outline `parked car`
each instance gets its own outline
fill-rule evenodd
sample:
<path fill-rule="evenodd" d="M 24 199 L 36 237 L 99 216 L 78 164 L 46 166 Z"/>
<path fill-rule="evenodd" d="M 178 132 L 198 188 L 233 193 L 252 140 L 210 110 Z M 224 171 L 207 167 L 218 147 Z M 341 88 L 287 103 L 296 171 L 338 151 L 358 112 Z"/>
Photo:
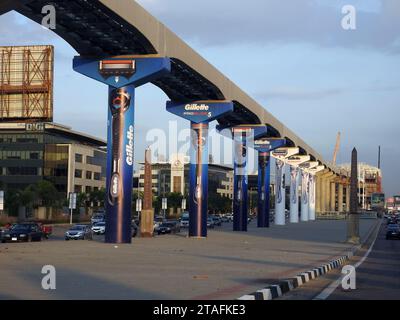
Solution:
<path fill-rule="evenodd" d="M 91 229 L 94 234 L 99 235 L 103 235 L 105 234 L 106 224 L 105 222 L 98 222 L 93 225 Z"/>
<path fill-rule="evenodd" d="M 10 242 L 24 242 L 37 241 L 41 241 L 43 234 L 39 225 L 35 223 L 24 223 L 18 224 L 13 225 L 10 229 L 3 232 L 2 241 L 3 243 Z"/>
<path fill-rule="evenodd" d="M 189 217 L 182 217 L 180 223 L 180 227 L 183 228 L 188 228 L 189 226 Z"/>
<path fill-rule="evenodd" d="M 36 222 L 34 223 L 38 224 L 42 232 L 44 238 L 47 239 L 52 235 L 53 231 L 53 227 L 49 225 L 45 225 L 41 222 Z"/>
<path fill-rule="evenodd" d="M 132 238 L 135 238 L 137 236 L 139 228 L 137 224 L 134 222 L 133 221 L 131 225 L 132 229 Z"/>
<path fill-rule="evenodd" d="M 400 240 L 400 226 L 397 224 L 390 224 L 392 225 L 388 225 L 387 229 L 386 238 L 388 240 L 392 239 L 396 239 Z"/>
<path fill-rule="evenodd" d="M 175 221 L 166 221 L 168 222 L 163 222 L 156 231 L 158 235 L 167 234 L 175 234 L 180 232 L 180 226 L 179 222 Z"/>
<path fill-rule="evenodd" d="M 209 228 L 214 229 L 215 225 L 214 226 L 214 221 L 212 217 L 208 217 L 207 222 L 207 228 Z"/>
<path fill-rule="evenodd" d="M 73 225 L 65 234 L 65 239 L 66 241 L 71 240 L 85 240 L 87 239 L 92 240 L 93 238 L 93 234 L 90 226 L 88 225 Z"/>
<path fill-rule="evenodd" d="M 93 214 L 93 215 L 91 219 L 91 222 L 93 225 L 100 222 L 105 222 L 106 218 L 105 213 L 97 213 Z"/>
<path fill-rule="evenodd" d="M 221 215 L 221 217 L 220 217 L 222 222 L 225 223 L 227 223 L 231 221 L 229 217 L 226 215 Z"/>
<path fill-rule="evenodd" d="M 220 217 L 216 216 L 212 216 L 213 222 L 215 227 L 216 226 L 222 226 L 222 221 Z"/>

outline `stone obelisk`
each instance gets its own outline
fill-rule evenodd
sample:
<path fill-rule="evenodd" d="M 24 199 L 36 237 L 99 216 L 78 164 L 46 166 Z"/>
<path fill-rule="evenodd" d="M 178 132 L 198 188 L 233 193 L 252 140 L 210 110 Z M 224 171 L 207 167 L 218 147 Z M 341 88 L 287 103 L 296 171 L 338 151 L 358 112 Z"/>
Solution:
<path fill-rule="evenodd" d="M 359 210 L 358 197 L 358 160 L 357 151 L 355 147 L 352 152 L 351 172 L 350 195 L 350 212 L 348 220 L 348 242 L 354 244 L 360 244 L 359 223 L 359 215 L 358 208 Z"/>
<path fill-rule="evenodd" d="M 152 189 L 152 172 L 151 155 L 151 151 L 149 147 L 145 152 L 145 162 L 144 185 L 144 195 L 143 208 L 141 216 L 141 237 L 148 238 L 153 237 L 154 225 L 154 211 L 152 205 L 153 198 Z"/>

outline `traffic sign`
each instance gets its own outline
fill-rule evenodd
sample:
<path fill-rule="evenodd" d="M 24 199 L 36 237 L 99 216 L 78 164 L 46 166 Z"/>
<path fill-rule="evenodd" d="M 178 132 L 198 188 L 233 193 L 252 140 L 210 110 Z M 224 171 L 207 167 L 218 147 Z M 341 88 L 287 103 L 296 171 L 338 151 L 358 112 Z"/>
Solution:
<path fill-rule="evenodd" d="M 141 212 L 142 210 L 142 199 L 137 199 L 136 202 L 136 210 L 137 212 Z"/>
<path fill-rule="evenodd" d="M 4 191 L 0 191 L 0 211 L 3 211 L 4 209 Z"/>
<path fill-rule="evenodd" d="M 163 198 L 162 201 L 162 208 L 163 210 L 167 210 L 168 207 L 167 202 L 167 198 Z"/>
<path fill-rule="evenodd" d="M 77 194 L 75 193 L 70 193 L 69 196 L 69 209 L 73 210 L 76 209 L 77 201 Z"/>

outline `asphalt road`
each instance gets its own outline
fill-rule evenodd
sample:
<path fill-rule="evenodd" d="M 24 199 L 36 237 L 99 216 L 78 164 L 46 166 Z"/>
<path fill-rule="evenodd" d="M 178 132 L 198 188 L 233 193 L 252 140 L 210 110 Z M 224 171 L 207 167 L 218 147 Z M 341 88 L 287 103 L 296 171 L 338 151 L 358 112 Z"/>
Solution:
<path fill-rule="evenodd" d="M 385 240 L 386 230 L 386 225 L 383 224 L 377 238 L 372 250 L 368 257 L 361 266 L 357 269 L 356 280 L 357 289 L 350 292 L 345 292 L 338 288 L 334 292 L 329 298 L 329 300 L 400 300 L 400 240 Z"/>
<path fill-rule="evenodd" d="M 209 232 L 209 238 L 201 240 L 185 238 L 185 234 L 173 236 L 162 236 L 151 239 L 134 239 L 133 244 L 116 246 L 103 243 L 100 236 L 93 241 L 64 241 L 63 236 L 65 229 L 56 227 L 55 234 L 50 240 L 37 243 L 0 244 L 0 299 L 162 299 L 182 300 L 191 299 L 205 299 L 209 300 L 234 299 L 259 289 L 278 279 L 292 276 L 328 261 L 346 252 L 351 248 L 344 241 L 346 237 L 346 221 L 319 221 L 285 226 L 274 226 L 269 229 L 257 229 L 255 221 L 250 224 L 248 233 L 233 233 L 231 223 Z M 44 265 L 53 265 L 57 272 L 57 290 L 46 291 L 41 288 L 42 275 L 41 270 Z M 372 220 L 361 220 L 361 234 L 364 238 L 376 221 Z"/>

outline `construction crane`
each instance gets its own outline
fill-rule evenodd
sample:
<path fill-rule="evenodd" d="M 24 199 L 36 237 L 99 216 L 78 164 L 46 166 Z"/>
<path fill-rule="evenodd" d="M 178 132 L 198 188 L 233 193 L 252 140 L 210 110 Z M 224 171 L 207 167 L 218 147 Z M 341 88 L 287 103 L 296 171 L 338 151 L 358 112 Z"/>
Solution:
<path fill-rule="evenodd" d="M 333 165 L 336 165 L 338 152 L 339 152 L 341 139 L 341 132 L 339 132 L 337 136 L 336 144 L 333 156 L 333 160 L 332 161 Z"/>

